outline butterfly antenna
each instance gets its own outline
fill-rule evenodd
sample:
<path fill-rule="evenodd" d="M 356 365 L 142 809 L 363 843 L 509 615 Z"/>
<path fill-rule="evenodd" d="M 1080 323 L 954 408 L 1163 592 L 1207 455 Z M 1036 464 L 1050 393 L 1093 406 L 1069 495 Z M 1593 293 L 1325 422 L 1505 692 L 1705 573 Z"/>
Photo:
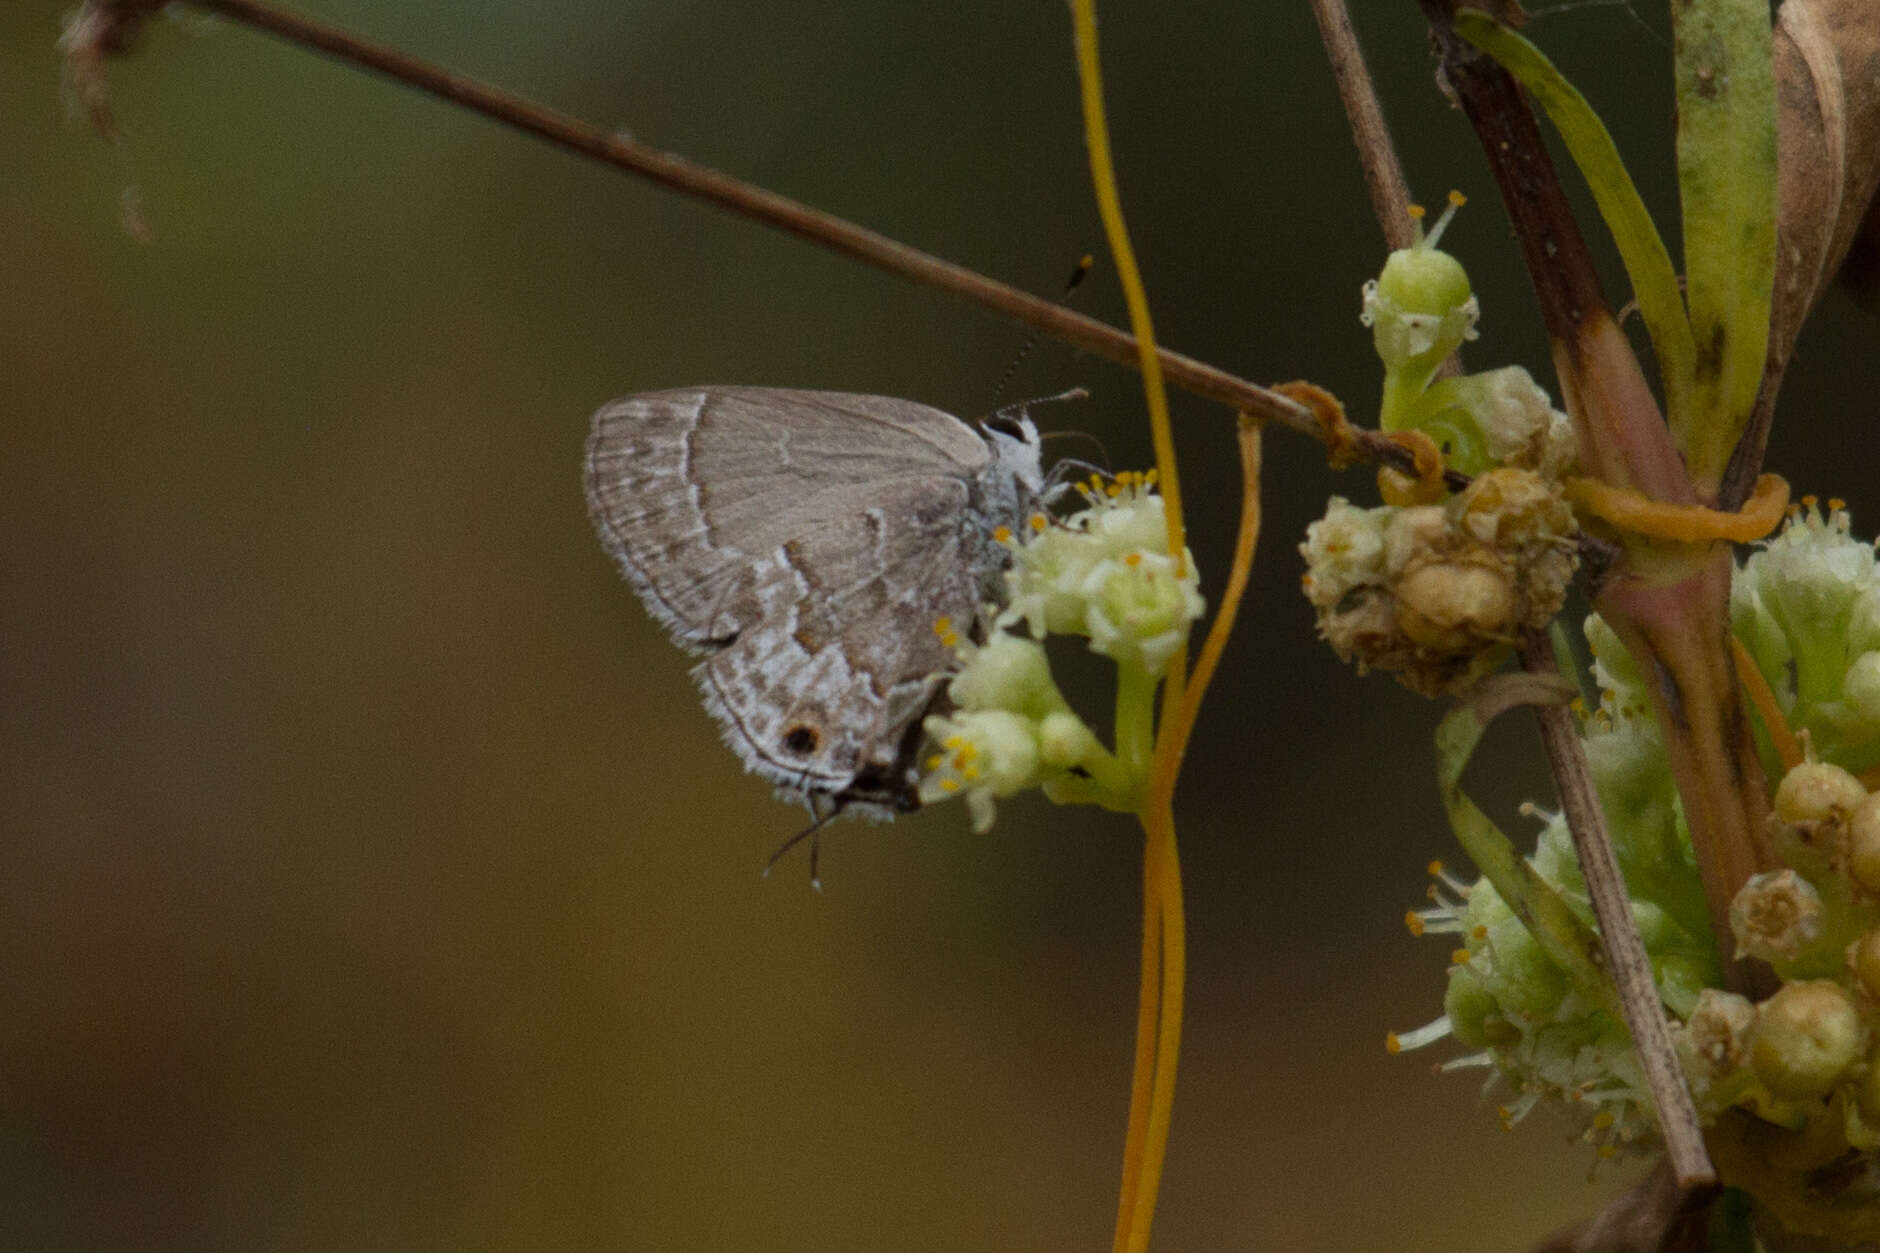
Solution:
<path fill-rule="evenodd" d="M 1068 439 L 1079 439 L 1086 440 L 1096 448 L 1098 458 L 1093 468 L 1098 469 L 1106 478 L 1111 477 L 1113 473 L 1110 469 L 1111 461 L 1105 445 L 1094 433 L 1081 429 L 1072 428 L 1043 432 L 1040 436 L 1041 441 Z M 1087 466 L 1092 463 L 1078 463 Z"/>
<path fill-rule="evenodd" d="M 761 875 L 767 878 L 777 863 L 795 847 L 806 839 L 810 841 L 809 863 L 811 887 L 817 891 L 821 891 L 819 872 L 820 830 L 841 813 L 841 804 L 813 794 L 808 801 L 813 819 L 811 824 L 788 839 L 770 856 Z M 820 812 L 821 803 L 826 801 L 829 805 L 827 812 Z"/>
<path fill-rule="evenodd" d="M 998 402 L 1004 398 L 1013 376 L 1035 346 L 1039 336 L 1034 332 L 1021 345 L 998 381 L 993 393 L 994 407 L 999 407 Z M 1094 256 L 1085 253 L 1079 260 L 1061 292 L 1059 300 L 1064 301 L 1077 289 L 1094 265 Z"/>

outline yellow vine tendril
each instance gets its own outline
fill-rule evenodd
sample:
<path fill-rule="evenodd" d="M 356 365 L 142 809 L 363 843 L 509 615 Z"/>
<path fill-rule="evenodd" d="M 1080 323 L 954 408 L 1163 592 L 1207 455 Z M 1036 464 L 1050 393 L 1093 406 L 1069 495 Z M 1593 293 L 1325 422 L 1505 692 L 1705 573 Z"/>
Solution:
<path fill-rule="evenodd" d="M 1734 634 L 1731 638 L 1732 656 L 1739 678 L 1752 705 L 1762 720 L 1784 770 L 1789 770 L 1802 763 L 1805 755 L 1796 736 L 1790 727 L 1771 688 L 1744 644 Z"/>
<path fill-rule="evenodd" d="M 1132 1097 L 1114 1242 L 1116 1253 L 1146 1250 L 1165 1153 L 1180 1031 L 1185 965 L 1185 926 L 1173 816 L 1167 800 L 1173 789 L 1160 778 L 1172 764 L 1158 739 L 1147 796 L 1138 816 L 1145 833 L 1142 968 Z M 1179 485 L 1166 398 L 1144 286 L 1127 235 L 1116 184 L 1102 99 L 1094 0 L 1072 0 L 1072 14 L 1085 129 L 1094 191 L 1135 334 L 1168 526 L 1169 550 L 1177 563 L 1184 562 L 1186 549 Z M 1186 661 L 1185 650 L 1171 659 L 1163 694 L 1163 732 L 1182 706 Z"/>
<path fill-rule="evenodd" d="M 1260 427 L 1243 415 L 1239 423 L 1243 492 L 1242 515 L 1232 564 L 1192 679 L 1187 674 L 1186 647 L 1174 654 L 1164 680 L 1159 723 L 1139 818 L 1144 831 L 1142 960 L 1131 1104 L 1113 1248 L 1118 1253 L 1139 1253 L 1147 1248 L 1167 1147 L 1182 1023 L 1185 970 L 1184 907 L 1172 803 L 1176 780 L 1207 685 L 1217 666 L 1246 585 L 1259 530 Z M 1186 560 L 1185 528 L 1166 395 L 1145 292 L 1123 220 L 1103 108 L 1093 0 L 1071 0 L 1085 128 L 1094 190 L 1135 333 L 1168 528 L 1168 546 L 1178 565 Z"/>
<path fill-rule="evenodd" d="M 1676 505 L 1650 499 L 1637 492 L 1588 478 L 1571 478 L 1562 486 L 1569 501 L 1622 531 L 1675 542 L 1698 543 L 1721 540 L 1748 542 L 1767 536 L 1783 520 L 1789 500 L 1789 486 L 1779 475 L 1763 474 L 1740 512 L 1728 513 L 1694 505 Z"/>

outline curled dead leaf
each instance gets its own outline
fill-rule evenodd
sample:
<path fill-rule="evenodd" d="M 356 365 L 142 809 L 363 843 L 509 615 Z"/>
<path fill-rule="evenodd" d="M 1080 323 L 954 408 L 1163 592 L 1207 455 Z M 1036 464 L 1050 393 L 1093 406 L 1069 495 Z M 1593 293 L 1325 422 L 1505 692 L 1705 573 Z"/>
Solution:
<path fill-rule="evenodd" d="M 1861 233 L 1880 182 L 1880 26 L 1872 0 L 1784 0 L 1777 16 L 1773 45 L 1778 118 L 1779 202 L 1777 261 L 1765 373 L 1752 417 L 1726 476 L 1719 507 L 1732 510 L 1740 505 L 1760 470 L 1777 391 L 1805 319 L 1860 237 L 1863 241 L 1851 278 L 1858 283 L 1863 272 L 1880 281 L 1880 223 Z"/>

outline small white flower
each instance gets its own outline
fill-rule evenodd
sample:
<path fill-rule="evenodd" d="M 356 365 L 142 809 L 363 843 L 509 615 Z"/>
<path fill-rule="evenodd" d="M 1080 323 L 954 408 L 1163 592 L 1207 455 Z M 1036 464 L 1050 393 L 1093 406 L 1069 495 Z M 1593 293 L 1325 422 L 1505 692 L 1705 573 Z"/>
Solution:
<path fill-rule="evenodd" d="M 1388 506 L 1363 509 L 1336 495 L 1329 500 L 1326 515 L 1308 525 L 1305 542 L 1298 547 L 1308 566 L 1303 589 L 1311 603 L 1320 609 L 1334 606 L 1355 588 L 1384 581 L 1384 534 L 1395 510 Z"/>
<path fill-rule="evenodd" d="M 1569 417 L 1552 407 L 1549 396 L 1521 366 L 1510 366 L 1481 372 L 1456 380 L 1457 397 L 1475 418 L 1481 427 L 1489 456 L 1494 463 L 1532 469 L 1546 479 L 1558 480 L 1578 458 L 1576 441 Z"/>
<path fill-rule="evenodd" d="M 1122 474 L 1108 484 L 1096 482 L 1082 489 L 1090 506 L 1055 526 L 1043 526 L 1016 551 L 1007 579 L 1011 601 L 998 620 L 1002 625 L 1024 621 L 1035 639 L 1050 633 L 1088 635 L 1093 651 L 1160 673 L 1204 609 L 1191 553 L 1179 565 L 1168 554 L 1166 513 L 1163 498 L 1152 493 L 1153 475 Z"/>
<path fill-rule="evenodd" d="M 1184 571 L 1167 555 L 1136 551 L 1105 562 L 1092 571 L 1086 583 L 1089 596 L 1085 618 L 1092 650 L 1124 664 L 1138 665 L 1155 675 L 1162 673 L 1171 657 L 1187 639 L 1189 628 L 1205 609 L 1190 562 Z"/>
<path fill-rule="evenodd" d="M 1035 722 L 1005 710 L 962 711 L 952 716 L 928 716 L 923 730 L 941 749 L 927 760 L 928 771 L 918 786 L 922 803 L 932 803 L 961 794 L 966 800 L 976 833 L 988 832 L 994 821 L 995 801 L 1042 782 Z"/>
<path fill-rule="evenodd" d="M 1834 500 L 1825 516 L 1812 498 L 1804 498 L 1804 508 L 1793 515 L 1781 532 L 1745 561 L 1741 578 L 1756 585 L 1760 602 L 1790 634 L 1827 634 L 1839 641 L 1856 604 L 1875 584 L 1876 573 L 1874 545 L 1851 537 L 1849 514 Z"/>

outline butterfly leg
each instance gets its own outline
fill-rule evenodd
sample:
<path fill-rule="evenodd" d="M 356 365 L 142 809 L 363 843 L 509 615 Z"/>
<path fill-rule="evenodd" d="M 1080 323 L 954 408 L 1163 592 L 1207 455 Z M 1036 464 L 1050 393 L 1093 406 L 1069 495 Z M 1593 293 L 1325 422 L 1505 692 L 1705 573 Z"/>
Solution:
<path fill-rule="evenodd" d="M 762 874 L 767 877 L 778 861 L 792 849 L 806 839 L 810 841 L 809 862 L 811 886 L 821 892 L 819 869 L 820 830 L 841 813 L 841 804 L 828 796 L 810 792 L 807 796 L 807 804 L 813 820 L 811 824 L 791 837 L 771 855 Z"/>

